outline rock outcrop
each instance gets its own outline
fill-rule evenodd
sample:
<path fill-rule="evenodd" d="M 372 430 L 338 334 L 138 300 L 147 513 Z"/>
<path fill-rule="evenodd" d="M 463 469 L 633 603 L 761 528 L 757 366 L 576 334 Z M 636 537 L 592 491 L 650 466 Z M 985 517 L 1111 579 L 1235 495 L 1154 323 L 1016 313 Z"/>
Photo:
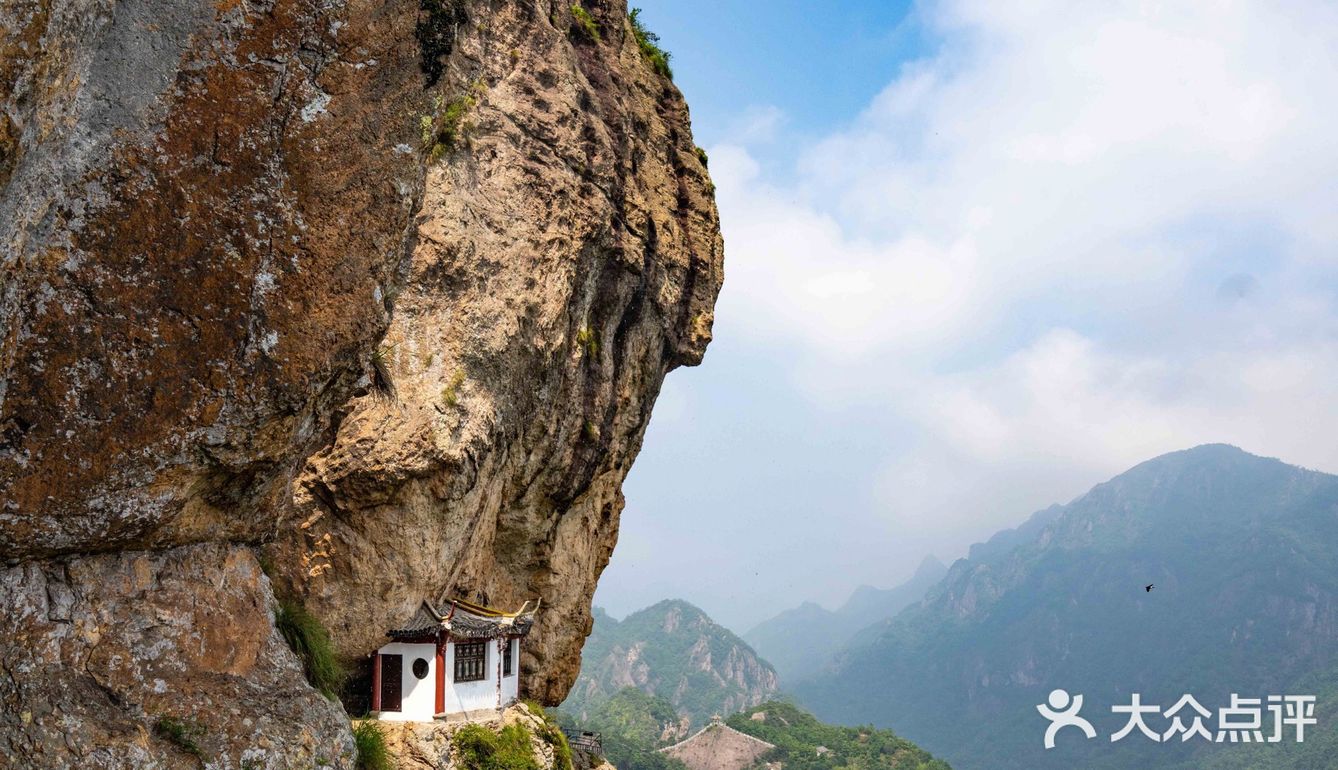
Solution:
<path fill-rule="evenodd" d="M 584 3 L 595 26 L 580 24 L 565 2 L 465 0 L 209 3 L 198 0 L 0 0 L 0 536 L 6 617 L 16 632 L 0 640 L 0 758 L 37 767 L 193 766 L 175 727 L 200 731 L 189 743 L 220 767 L 346 766 L 351 748 L 345 715 L 303 682 L 300 666 L 273 629 L 271 584 L 258 568 L 259 549 L 276 582 L 326 622 L 343 657 L 362 657 L 422 599 L 454 593 L 505 605 L 542 597 L 545 607 L 522 664 L 531 695 L 555 703 L 574 681 L 594 585 L 616 541 L 621 489 L 666 372 L 702 359 L 722 278 L 722 247 L 709 179 L 676 88 L 645 59 L 618 0 Z"/>
<path fill-rule="evenodd" d="M 306 685 L 301 667 L 271 623 L 267 581 L 249 548 L 201 543 L 158 552 L 138 551 L 51 562 L 29 562 L 0 572 L 0 611 L 8 623 L 0 651 L 0 768 L 51 767 L 108 768 L 199 767 L 197 756 L 217 767 L 275 768 L 352 765 L 353 747 L 344 710 Z"/>
<path fill-rule="evenodd" d="M 379 721 L 375 723 L 398 770 L 466 770 L 468 764 L 461 761 L 456 735 L 467 724 L 463 722 L 445 722 L 423 723 Z M 571 766 L 558 757 L 559 749 L 554 745 L 560 738 L 560 729 L 541 713 L 535 714 L 523 703 L 502 710 L 498 718 L 475 724 L 497 734 L 511 725 L 519 725 L 527 736 L 534 762 L 540 770 L 572 770 Z"/>
<path fill-rule="evenodd" d="M 698 363 L 709 339 L 713 304 L 721 279 L 721 247 L 709 180 L 689 136 L 686 108 L 669 83 L 647 66 L 619 8 L 590 9 L 600 23 L 601 41 L 592 40 L 525 4 L 505 4 L 488 16 L 485 33 L 472 28 L 458 36 L 443 82 L 446 111 L 463 112 L 428 173 L 414 257 L 381 350 L 382 387 L 352 400 L 331 444 L 311 457 L 294 488 L 298 515 L 270 551 L 272 561 L 330 627 L 347 655 L 366 652 L 388 628 L 410 617 L 422 599 L 456 594 L 508 608 L 537 597 L 545 601 L 522 664 L 531 693 L 548 702 L 560 702 L 578 671 L 581 642 L 590 627 L 589 600 L 615 543 L 623 479 L 638 451 L 663 374 L 678 365 Z"/>

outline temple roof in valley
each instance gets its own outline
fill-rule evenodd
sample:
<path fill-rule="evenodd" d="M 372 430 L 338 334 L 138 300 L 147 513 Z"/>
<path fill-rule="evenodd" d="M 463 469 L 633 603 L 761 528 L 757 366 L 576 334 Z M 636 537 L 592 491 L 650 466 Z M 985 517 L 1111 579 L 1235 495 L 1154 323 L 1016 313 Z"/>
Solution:
<path fill-rule="evenodd" d="M 425 599 L 412 618 L 402 627 L 389 630 L 386 635 L 398 639 L 435 637 L 438 632 L 444 630 L 453 639 L 489 639 L 507 636 L 526 636 L 532 627 L 538 603 L 525 602 L 520 609 L 514 612 L 506 612 L 461 600 L 451 600 L 439 607 Z"/>

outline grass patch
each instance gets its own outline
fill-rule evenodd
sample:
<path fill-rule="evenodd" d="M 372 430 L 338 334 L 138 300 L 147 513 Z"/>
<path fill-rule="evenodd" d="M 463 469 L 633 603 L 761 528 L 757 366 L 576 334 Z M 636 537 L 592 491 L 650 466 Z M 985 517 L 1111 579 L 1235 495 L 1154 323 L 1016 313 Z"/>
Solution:
<path fill-rule="evenodd" d="M 169 716 L 161 716 L 155 724 L 155 732 L 164 739 L 186 752 L 196 756 L 202 756 L 202 750 L 197 741 L 205 735 L 205 729 L 198 723 Z"/>
<path fill-rule="evenodd" d="M 454 407 L 458 405 L 459 396 L 458 389 L 465 379 L 465 374 L 463 369 L 457 369 L 452 376 L 450 380 L 443 389 L 441 394 L 443 403 L 450 407 Z"/>
<path fill-rule="evenodd" d="M 666 78 L 673 79 L 672 70 L 670 66 L 671 54 L 659 46 L 659 36 L 647 28 L 640 18 L 643 9 L 637 8 L 632 8 L 627 15 L 638 45 L 643 56 L 655 72 Z"/>
<path fill-rule="evenodd" d="M 704 168 L 709 168 L 709 158 L 707 153 L 701 146 L 695 146 L 695 152 L 699 160 Z"/>
<path fill-rule="evenodd" d="M 387 395 L 393 395 L 395 391 L 393 381 L 390 372 L 390 358 L 394 351 L 394 345 L 380 346 L 373 351 L 371 358 L 373 384 L 376 390 Z"/>
<path fill-rule="evenodd" d="M 537 736 L 552 748 L 554 755 L 554 770 L 574 770 L 572 751 L 565 735 L 558 724 L 548 716 L 543 707 L 535 701 L 527 700 L 524 704 L 532 713 L 541 719 L 543 723 L 537 731 Z"/>
<path fill-rule="evenodd" d="M 310 684 L 333 701 L 347 678 L 347 673 L 336 657 L 329 633 L 320 622 L 300 604 L 290 599 L 280 599 L 276 620 L 276 626 L 289 646 L 302 662 L 305 676 Z"/>
<path fill-rule="evenodd" d="M 366 720 L 352 727 L 356 750 L 356 764 L 357 770 L 393 770 L 393 764 L 384 737 L 378 725 L 374 721 Z"/>
<path fill-rule="evenodd" d="M 494 732 L 480 725 L 472 724 L 461 728 L 452 738 L 459 766 L 465 770 L 542 770 L 530 741 L 530 732 L 521 724 L 508 725 L 499 732 Z"/>
<path fill-rule="evenodd" d="M 446 107 L 441 120 L 441 125 L 436 134 L 436 140 L 430 152 L 430 161 L 435 162 L 439 160 L 459 141 L 470 126 L 465 121 L 466 116 L 476 102 L 472 95 L 464 95 L 450 102 Z"/>
<path fill-rule="evenodd" d="M 486 85 L 481 81 L 476 81 L 468 90 L 444 105 L 439 98 L 435 105 L 440 117 L 434 120 L 431 116 L 420 117 L 420 128 L 424 145 L 428 150 L 428 159 L 430 163 L 436 163 L 462 142 L 466 142 L 474 127 L 468 119 L 469 113 L 478 103 L 479 98 L 486 90 Z"/>
<path fill-rule="evenodd" d="M 582 7 L 578 2 L 571 6 L 571 11 L 577 30 L 590 40 L 597 43 L 602 41 L 599 25 L 587 10 Z"/>

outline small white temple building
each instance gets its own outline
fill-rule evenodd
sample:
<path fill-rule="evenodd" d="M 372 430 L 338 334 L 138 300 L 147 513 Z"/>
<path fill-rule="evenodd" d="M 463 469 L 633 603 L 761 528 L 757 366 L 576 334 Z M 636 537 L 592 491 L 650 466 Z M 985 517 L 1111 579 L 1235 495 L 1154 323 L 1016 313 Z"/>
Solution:
<path fill-rule="evenodd" d="M 495 716 L 499 710 L 515 702 L 519 696 L 520 644 L 533 626 L 535 609 L 526 602 L 517 612 L 509 613 L 454 599 L 441 610 L 425 600 L 407 626 L 386 632 L 392 641 L 377 650 L 372 671 L 372 713 L 381 720 L 404 721 L 429 721 L 450 718 L 478 719 Z"/>

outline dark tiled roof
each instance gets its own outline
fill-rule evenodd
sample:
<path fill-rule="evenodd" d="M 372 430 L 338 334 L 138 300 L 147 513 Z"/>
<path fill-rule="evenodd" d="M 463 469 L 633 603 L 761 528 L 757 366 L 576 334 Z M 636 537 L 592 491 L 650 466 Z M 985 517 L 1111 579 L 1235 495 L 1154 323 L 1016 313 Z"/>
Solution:
<path fill-rule="evenodd" d="M 425 600 L 411 619 L 404 626 L 389 630 L 386 634 L 393 638 L 411 638 L 435 635 L 439 630 L 444 629 L 454 638 L 471 639 L 487 639 L 505 636 L 526 636 L 532 628 L 537 607 L 531 609 L 528 601 L 516 613 L 505 613 L 462 601 L 451 601 L 441 609 Z"/>

